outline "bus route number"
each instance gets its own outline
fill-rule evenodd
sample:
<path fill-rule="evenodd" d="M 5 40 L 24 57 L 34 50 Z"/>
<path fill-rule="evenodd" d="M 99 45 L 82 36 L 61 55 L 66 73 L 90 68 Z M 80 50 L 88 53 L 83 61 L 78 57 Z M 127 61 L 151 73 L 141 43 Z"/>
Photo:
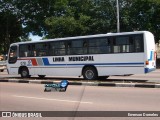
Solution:
<path fill-rule="evenodd" d="M 21 66 L 26 66 L 26 62 L 20 62 Z"/>

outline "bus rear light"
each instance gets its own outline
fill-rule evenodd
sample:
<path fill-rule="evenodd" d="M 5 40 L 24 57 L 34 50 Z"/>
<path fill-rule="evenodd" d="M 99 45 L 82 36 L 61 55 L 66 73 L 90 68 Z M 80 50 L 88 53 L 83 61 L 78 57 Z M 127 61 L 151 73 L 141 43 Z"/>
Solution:
<path fill-rule="evenodd" d="M 149 61 L 146 61 L 146 65 L 149 65 Z"/>

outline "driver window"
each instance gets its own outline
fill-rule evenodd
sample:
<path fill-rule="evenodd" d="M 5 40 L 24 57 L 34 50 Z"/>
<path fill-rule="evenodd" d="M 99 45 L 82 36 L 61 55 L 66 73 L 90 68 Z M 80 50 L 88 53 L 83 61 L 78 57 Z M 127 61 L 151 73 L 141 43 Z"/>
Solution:
<path fill-rule="evenodd" d="M 17 46 L 11 46 L 9 56 L 9 63 L 15 63 L 17 60 Z"/>

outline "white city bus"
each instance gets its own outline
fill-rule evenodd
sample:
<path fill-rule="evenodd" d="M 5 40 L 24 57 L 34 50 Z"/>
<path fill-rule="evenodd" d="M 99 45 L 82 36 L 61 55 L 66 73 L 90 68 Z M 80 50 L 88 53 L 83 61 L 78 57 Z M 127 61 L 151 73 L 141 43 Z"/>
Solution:
<path fill-rule="evenodd" d="M 37 75 L 42 78 L 46 76 L 75 76 L 79 77 L 83 76 L 83 78 L 88 80 L 102 78 L 107 78 L 108 76 L 115 75 L 141 74 L 150 72 L 156 69 L 155 43 L 153 34 L 147 31 L 138 31 L 134 32 L 114 33 L 83 36 L 62 38 L 52 39 L 48 40 L 25 42 L 20 42 L 11 44 L 8 55 L 9 56 L 7 64 L 8 74 L 20 74 L 23 78 Z"/>

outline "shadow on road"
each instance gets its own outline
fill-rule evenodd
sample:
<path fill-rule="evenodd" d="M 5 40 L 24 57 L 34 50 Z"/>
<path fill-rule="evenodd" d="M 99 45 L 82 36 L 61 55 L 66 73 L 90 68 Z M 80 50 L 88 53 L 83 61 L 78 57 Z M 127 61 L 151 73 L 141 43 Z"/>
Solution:
<path fill-rule="evenodd" d="M 32 80 L 36 81 L 40 80 L 45 81 L 57 81 L 66 80 L 74 82 L 104 82 L 102 83 L 108 82 L 113 83 L 111 82 L 126 83 L 143 83 L 147 82 L 148 84 L 148 80 L 144 80 L 130 79 L 107 79 L 93 80 L 85 80 L 82 78 L 71 78 L 67 77 L 69 78 L 66 78 L 62 77 L 64 78 L 60 77 L 46 77 L 42 79 L 38 77 L 25 78 L 15 77 L 11 77 L 7 78 L 3 78 L 7 80 L 8 79 L 25 80 L 23 81 L 28 80 Z"/>

